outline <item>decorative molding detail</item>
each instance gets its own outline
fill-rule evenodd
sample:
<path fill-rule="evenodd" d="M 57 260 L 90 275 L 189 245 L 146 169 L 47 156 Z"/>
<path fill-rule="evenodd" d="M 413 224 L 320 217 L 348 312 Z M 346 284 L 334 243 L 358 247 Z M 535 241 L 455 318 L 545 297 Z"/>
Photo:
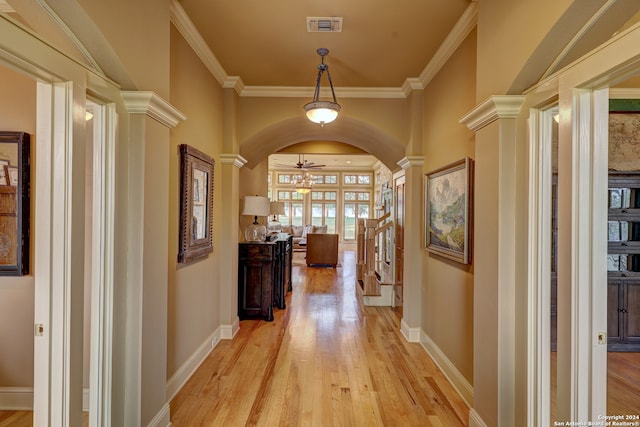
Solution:
<path fill-rule="evenodd" d="M 518 95 L 497 95 L 490 97 L 478 105 L 467 114 L 459 120 L 459 123 L 465 125 L 471 130 L 476 132 L 486 126 L 498 119 L 516 118 L 519 114 L 524 98 L 524 96 Z"/>
<path fill-rule="evenodd" d="M 29 387 L 0 387 L 0 410 L 33 410 L 33 388 Z"/>
<path fill-rule="evenodd" d="M 73 44 L 87 61 L 95 72 L 101 76 L 105 76 L 105 74 L 89 51 L 70 28 L 67 25 L 46 1 L 42 0 L 36 0 L 37 4 L 49 15 L 52 20 L 61 30 L 65 35 Z"/>
<path fill-rule="evenodd" d="M 422 83 L 419 78 L 407 78 L 403 84 L 401 89 L 405 97 L 409 96 L 413 90 L 422 90 L 424 89 L 424 85 Z"/>
<path fill-rule="evenodd" d="M 238 332 L 240 328 L 239 327 L 239 319 L 236 315 L 236 317 L 231 325 L 221 325 L 220 328 L 220 339 L 233 339 Z"/>
<path fill-rule="evenodd" d="M 609 88 L 609 99 L 640 99 L 640 89 L 634 88 Z"/>
<path fill-rule="evenodd" d="M 220 161 L 223 165 L 232 165 L 239 168 L 243 167 L 248 161 L 244 157 L 239 154 L 226 153 L 219 155 Z"/>
<path fill-rule="evenodd" d="M 174 127 L 181 121 L 186 119 L 185 115 L 155 93 L 151 91 L 122 91 L 121 96 L 130 114 L 145 114 L 170 128 Z"/>
<path fill-rule="evenodd" d="M 464 376 L 460 373 L 456 367 L 448 358 L 445 354 L 431 338 L 423 331 L 421 331 L 421 336 L 420 343 L 425 350 L 436 364 L 470 408 L 473 404 L 473 387 Z"/>
<path fill-rule="evenodd" d="M 461 16 L 420 75 L 419 80 L 423 88 L 427 86 L 451 57 L 477 24 L 477 2 L 472 2 L 467 7 L 462 16 Z"/>
<path fill-rule="evenodd" d="M 210 353 L 220 341 L 220 327 L 214 333 L 207 337 L 204 341 L 187 360 L 172 376 L 167 382 L 166 387 L 166 391 L 167 401 L 171 401 Z"/>
<path fill-rule="evenodd" d="M 169 403 L 165 403 L 161 409 L 151 421 L 149 422 L 148 427 L 170 427 L 172 423 L 171 424 L 170 417 L 170 408 Z"/>
<path fill-rule="evenodd" d="M 7 0 L 0 0 L 0 13 L 14 13 L 16 12 L 14 8 L 5 1 Z"/>
<path fill-rule="evenodd" d="M 487 425 L 482 419 L 476 411 L 472 408 L 469 413 L 469 427 L 488 427 Z"/>
<path fill-rule="evenodd" d="M 424 164 L 424 156 L 409 156 L 405 157 L 396 163 L 404 170 L 406 170 L 412 167 L 421 166 L 425 165 Z"/>
<path fill-rule="evenodd" d="M 315 87 L 279 86 L 245 86 L 239 94 L 243 97 L 269 97 L 292 98 L 311 98 L 314 93 Z M 336 98 L 372 98 L 389 99 L 406 98 L 406 92 L 401 88 L 385 87 L 373 88 L 351 87 L 335 87 Z M 321 88 L 321 97 L 331 97 L 330 88 Z"/>
<path fill-rule="evenodd" d="M 421 333 L 420 328 L 410 328 L 402 318 L 401 325 L 401 332 L 402 334 L 408 342 L 415 342 L 419 343 L 420 341 L 420 335 Z"/>
<path fill-rule="evenodd" d="M 240 78 L 228 76 L 226 72 L 213 53 L 201 35 L 197 30 L 193 23 L 180 4 L 177 0 L 170 0 L 170 20 L 204 64 L 205 66 L 222 87 L 234 87 L 239 95 L 241 93 L 237 88 L 243 86 Z"/>

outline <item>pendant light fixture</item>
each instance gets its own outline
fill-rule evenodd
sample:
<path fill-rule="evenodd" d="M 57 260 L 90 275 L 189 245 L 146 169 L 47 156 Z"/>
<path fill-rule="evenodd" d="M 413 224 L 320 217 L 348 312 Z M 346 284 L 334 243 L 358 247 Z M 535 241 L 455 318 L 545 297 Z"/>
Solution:
<path fill-rule="evenodd" d="M 333 85 L 329 71 L 328 65 L 324 63 L 324 58 L 330 51 L 326 48 L 320 48 L 316 51 L 321 57 L 321 63 L 317 66 L 318 72 L 314 95 L 312 101 L 304 105 L 304 109 L 309 120 L 322 126 L 335 120 L 340 110 L 341 106 L 337 103 Z M 319 100 L 322 75 L 326 72 L 332 95 L 334 101 L 323 101 Z"/>

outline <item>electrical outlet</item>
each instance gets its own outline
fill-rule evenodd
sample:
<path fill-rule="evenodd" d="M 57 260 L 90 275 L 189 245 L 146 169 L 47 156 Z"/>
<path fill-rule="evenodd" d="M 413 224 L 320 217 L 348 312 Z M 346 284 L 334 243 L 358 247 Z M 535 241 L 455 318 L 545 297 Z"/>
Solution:
<path fill-rule="evenodd" d="M 607 342 L 607 335 L 605 332 L 602 332 L 598 333 L 598 343 L 601 344 L 606 344 Z"/>

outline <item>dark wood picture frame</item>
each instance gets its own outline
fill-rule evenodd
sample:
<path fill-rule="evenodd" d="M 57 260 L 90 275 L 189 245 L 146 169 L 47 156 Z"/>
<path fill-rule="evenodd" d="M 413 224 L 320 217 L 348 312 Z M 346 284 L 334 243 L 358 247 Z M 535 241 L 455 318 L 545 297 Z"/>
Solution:
<path fill-rule="evenodd" d="M 463 264 L 471 263 L 473 220 L 473 161 L 469 158 L 465 158 L 425 174 L 425 246 L 428 251 Z"/>
<path fill-rule="evenodd" d="M 180 208 L 180 227 L 178 263 L 187 263 L 205 257 L 213 251 L 212 241 L 213 219 L 214 162 L 213 158 L 198 150 L 184 143 L 179 147 L 180 157 L 180 177 L 181 181 Z"/>
<path fill-rule="evenodd" d="M 20 276 L 29 274 L 30 230 L 30 135 L 24 132 L 6 131 L 0 131 L 0 157 L 6 159 L 2 171 L 3 175 L 10 167 L 12 172 L 11 181 L 7 175 L 0 186 L 0 276 Z"/>

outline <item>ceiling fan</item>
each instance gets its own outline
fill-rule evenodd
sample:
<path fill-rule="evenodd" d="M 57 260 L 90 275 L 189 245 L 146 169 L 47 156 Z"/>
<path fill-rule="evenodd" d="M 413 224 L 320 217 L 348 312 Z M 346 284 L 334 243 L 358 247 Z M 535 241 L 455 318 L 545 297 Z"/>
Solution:
<path fill-rule="evenodd" d="M 303 170 L 319 169 L 326 166 L 327 165 L 321 164 L 317 164 L 313 162 L 310 162 L 304 159 L 304 155 L 299 155 L 299 157 L 298 161 L 294 166 L 288 165 L 273 165 L 277 167 L 291 168 Z"/>

